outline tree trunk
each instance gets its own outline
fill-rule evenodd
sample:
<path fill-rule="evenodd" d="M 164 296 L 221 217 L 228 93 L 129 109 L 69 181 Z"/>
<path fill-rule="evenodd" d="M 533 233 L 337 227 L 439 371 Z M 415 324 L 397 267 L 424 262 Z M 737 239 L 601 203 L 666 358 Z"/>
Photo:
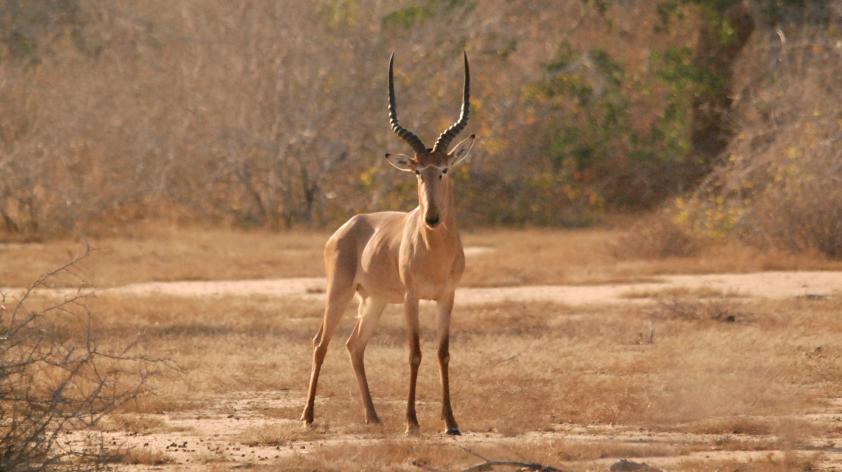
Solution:
<path fill-rule="evenodd" d="M 703 159 L 706 164 L 704 172 L 725 149 L 734 133 L 734 128 L 729 116 L 731 110 L 734 66 L 748 40 L 755 28 L 755 23 L 748 5 L 743 1 L 720 12 L 710 12 L 721 21 L 710 20 L 703 23 L 699 32 L 697 49 L 694 61 L 699 68 L 707 73 L 708 77 L 721 79 L 711 93 L 700 93 L 693 99 L 692 108 L 691 143 L 696 155 Z M 718 22 L 727 23 L 734 33 L 727 38 L 723 38 Z"/>

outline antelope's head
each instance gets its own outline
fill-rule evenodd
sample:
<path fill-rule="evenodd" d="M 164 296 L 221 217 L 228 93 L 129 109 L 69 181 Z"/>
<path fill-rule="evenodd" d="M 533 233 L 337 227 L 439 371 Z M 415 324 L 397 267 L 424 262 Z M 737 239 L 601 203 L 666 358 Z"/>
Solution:
<path fill-rule="evenodd" d="M 469 99 L 470 79 L 468 59 L 465 52 L 464 57 L 464 85 L 462 107 L 459 119 L 440 134 L 432 148 L 427 148 L 415 134 L 400 125 L 397 114 L 393 75 L 393 66 L 394 54 L 390 57 L 389 68 L 389 117 L 392 130 L 413 149 L 412 155 L 386 153 L 385 157 L 390 164 L 401 171 L 414 173 L 418 181 L 418 196 L 425 223 L 429 228 L 434 228 L 447 219 L 450 208 L 451 192 L 451 185 L 448 174 L 451 169 L 466 159 L 475 141 L 475 135 L 470 136 L 448 150 L 450 143 L 467 124 L 469 113 Z"/>

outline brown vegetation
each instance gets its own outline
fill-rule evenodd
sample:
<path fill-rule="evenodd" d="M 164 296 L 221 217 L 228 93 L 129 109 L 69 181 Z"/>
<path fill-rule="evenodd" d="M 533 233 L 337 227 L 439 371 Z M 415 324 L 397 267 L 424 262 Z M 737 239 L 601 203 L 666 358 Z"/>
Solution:
<path fill-rule="evenodd" d="M 821 437 L 840 433 L 834 424 L 798 416 L 808 411 L 822 411 L 840 387 L 838 299 L 777 301 L 717 297 L 724 294 L 704 292 L 707 301 L 696 302 L 696 292 L 674 292 L 665 295 L 682 298 L 676 304 L 597 306 L 575 309 L 552 303 L 475 305 L 460 307 L 455 314 L 451 365 L 455 406 L 467 432 L 470 449 L 488 458 L 550 464 L 566 470 L 582 470 L 601 458 L 686 456 L 690 462 L 680 470 L 693 470 L 692 452 L 705 449 L 750 451 L 802 447 Z M 434 363 L 423 362 L 419 378 L 419 414 L 425 442 L 404 441 L 401 410 L 405 391 L 405 336 L 399 307 L 388 308 L 367 355 L 369 378 L 385 426 L 364 426 L 351 369 L 340 342 L 330 350 L 325 365 L 317 428 L 306 430 L 296 421 L 306 383 L 311 337 L 321 315 L 321 305 L 293 299 L 228 297 L 207 300 L 171 297 L 102 295 L 90 301 L 90 309 L 98 314 L 93 328 L 108 343 L 138 335 L 140 352 L 171 357 L 185 372 L 166 371 L 149 380 L 154 396 L 145 395 L 125 405 L 113 423 L 140 434 L 141 442 L 183 433 L 193 443 L 215 439 L 203 431 L 203 421 L 230 421 L 224 440 L 289 467 L 342 468 L 412 468 L 412 462 L 439 469 L 451 464 L 474 465 L 479 459 L 438 438 L 438 380 Z M 631 445 L 609 441 L 561 440 L 559 435 L 577 436 L 576 429 L 625 435 L 642 429 L 643 435 L 688 434 L 693 446 L 669 442 Z M 208 452 L 163 457 L 151 452 L 128 452 L 123 463 L 198 460 L 209 463 L 234 460 L 237 454 Z M 736 323 L 711 314 L 713 302 L 738 308 Z M 429 323 L 431 306 L 422 309 L 423 344 L 435 342 Z M 658 330 L 650 343 L 639 344 L 654 319 Z M 353 315 L 349 308 L 339 333 L 350 331 Z M 281 400 L 277 406 L 260 399 L 263 391 Z M 244 404 L 233 391 L 254 399 Z M 327 440 L 328 444 L 308 452 L 313 444 Z M 104 434 L 115 434 L 109 425 Z"/>
<path fill-rule="evenodd" d="M 276 2 L 259 0 L 231 5 L 186 1 L 174 10 L 165 2 L 109 3 L 75 0 L 57 3 L 0 3 L 9 34 L 0 39 L 4 125 L 0 129 L 0 223 L 4 239 L 38 239 L 71 233 L 127 235 L 129 223 L 148 219 L 271 228 L 334 225 L 361 209 L 405 208 L 413 200 L 412 181 L 390 175 L 378 156 L 398 144 L 388 131 L 384 101 L 386 57 L 394 49 L 403 63 L 397 80 L 405 100 L 406 119 L 423 137 L 449 123 L 457 113 L 448 97 L 457 97 L 458 52 L 470 51 L 475 73 L 473 130 L 480 137 L 475 162 L 458 173 L 461 219 L 472 225 L 589 225 L 611 212 L 652 208 L 671 195 L 686 193 L 716 166 L 712 197 L 683 231 L 668 231 L 668 241 L 648 246 L 652 253 L 673 256 L 699 251 L 693 238 L 734 228 L 748 241 L 836 255 L 839 236 L 836 196 L 838 117 L 838 6 L 832 2 L 655 0 L 640 2 L 571 2 L 550 7 L 528 1 L 449 0 Z"/>
<path fill-rule="evenodd" d="M 330 233 L 301 231 L 278 233 L 216 229 L 203 227 L 185 228 L 151 225 L 134 231 L 132 236 L 99 237 L 86 240 L 97 256 L 81 261 L 77 268 L 95 286 L 104 287 L 149 281 L 186 280 L 219 280 L 324 275 L 321 260 L 324 244 Z M 80 252 L 81 244 L 73 240 L 60 240 L 48 243 L 16 244 L 0 244 L 0 287 L 23 286 L 39 274 L 64 262 L 69 254 Z"/>
<path fill-rule="evenodd" d="M 634 230 L 603 228 L 575 230 L 484 230 L 463 234 L 463 243 L 470 248 L 481 248 L 477 257 L 470 254 L 461 286 L 501 286 L 518 285 L 608 283 L 655 280 L 659 274 L 766 271 L 771 270 L 829 270 L 842 268 L 842 264 L 818 254 L 801 254 L 779 250 L 762 251 L 740 243 L 724 242 L 705 243 L 694 258 L 684 254 L 649 259 L 653 253 L 630 243 L 639 236 Z M 101 288 L 151 281 L 259 279 L 287 277 L 320 277 L 324 275 L 322 259 L 323 247 L 330 233 L 310 231 L 270 232 L 160 226 L 147 228 L 133 237 L 100 237 L 87 240 L 96 255 L 81 262 L 76 268 L 92 284 Z M 82 246 L 74 240 L 59 240 L 48 243 L 18 244 L 0 244 L 0 287 L 23 287 L 40 273 L 60 264 L 71 254 L 81 252 Z M 63 285 L 58 279 L 52 285 Z"/>

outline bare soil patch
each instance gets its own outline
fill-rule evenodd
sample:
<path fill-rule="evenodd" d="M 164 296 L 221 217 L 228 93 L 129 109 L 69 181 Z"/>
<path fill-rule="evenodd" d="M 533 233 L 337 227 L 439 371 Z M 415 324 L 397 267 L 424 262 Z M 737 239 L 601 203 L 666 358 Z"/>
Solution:
<path fill-rule="evenodd" d="M 798 297 L 824 299 L 842 291 L 842 272 L 826 271 L 772 272 L 694 275 L 666 275 L 659 277 L 657 282 L 639 283 L 607 283 L 595 285 L 545 285 L 485 288 L 477 287 L 464 287 L 457 290 L 458 304 L 480 304 L 510 302 L 550 302 L 576 306 L 585 305 L 627 303 L 637 300 L 648 300 L 684 292 L 704 298 L 733 298 L 748 297 L 782 299 Z M 133 284 L 101 290 L 100 293 L 123 295 L 158 295 L 188 297 L 262 296 L 283 298 L 292 297 L 315 301 L 323 301 L 325 281 L 321 277 L 244 280 L 153 282 Z M 65 290 L 58 290 L 54 293 L 72 293 Z"/>

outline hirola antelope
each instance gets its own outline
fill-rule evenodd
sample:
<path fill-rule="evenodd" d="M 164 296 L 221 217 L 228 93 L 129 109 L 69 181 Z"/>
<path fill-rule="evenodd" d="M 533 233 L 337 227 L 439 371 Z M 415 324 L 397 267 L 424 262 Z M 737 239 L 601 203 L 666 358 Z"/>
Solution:
<path fill-rule="evenodd" d="M 468 59 L 465 53 L 463 101 L 459 119 L 440 134 L 432 148 L 427 148 L 415 134 L 400 125 L 397 114 L 393 74 L 394 54 L 389 60 L 389 117 L 392 130 L 412 148 L 412 155 L 386 154 L 385 159 L 398 170 L 415 174 L 418 186 L 418 206 L 410 212 L 390 211 L 355 215 L 338 229 L 326 243 L 324 255 L 327 280 L 324 319 L 314 339 L 313 362 L 306 405 L 301 418 L 306 425 L 312 423 L 318 377 L 330 341 L 347 305 L 355 294 L 359 297 L 358 321 L 346 344 L 359 386 L 367 423 L 379 423 L 365 374 L 364 351 L 386 304 L 403 303 L 408 336 L 410 376 L 406 415 L 407 433 L 416 433 L 419 427 L 415 408 L 416 382 L 421 356 L 419 341 L 419 300 L 434 300 L 437 306 L 438 353 L 442 393 L 442 417 L 448 435 L 460 434 L 451 406 L 448 375 L 450 318 L 454 303 L 454 292 L 464 270 L 465 260 L 456 222 L 451 170 L 468 156 L 475 139 L 474 134 L 448 150 L 450 144 L 468 122 L 470 78 Z"/>

